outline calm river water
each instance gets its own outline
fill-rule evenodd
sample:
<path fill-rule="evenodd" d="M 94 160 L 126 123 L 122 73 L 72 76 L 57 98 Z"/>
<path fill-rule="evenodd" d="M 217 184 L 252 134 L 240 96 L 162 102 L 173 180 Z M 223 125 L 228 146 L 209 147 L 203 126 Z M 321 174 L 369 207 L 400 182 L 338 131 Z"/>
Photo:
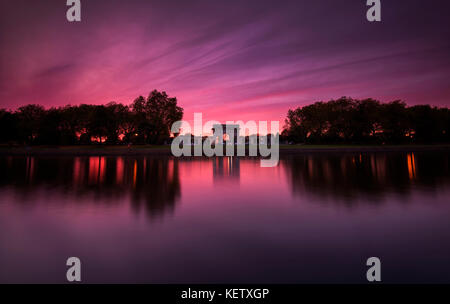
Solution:
<path fill-rule="evenodd" d="M 450 153 L 387 153 L 294 155 L 283 157 L 276 168 L 261 168 L 259 160 L 246 158 L 203 158 L 181 159 L 166 157 L 0 157 L 0 283 L 21 282 L 25 283 L 66 282 L 67 257 L 80 257 L 82 265 L 82 281 L 88 283 L 337 283 L 366 282 L 366 259 L 373 256 L 381 258 L 383 282 L 450 282 Z"/>

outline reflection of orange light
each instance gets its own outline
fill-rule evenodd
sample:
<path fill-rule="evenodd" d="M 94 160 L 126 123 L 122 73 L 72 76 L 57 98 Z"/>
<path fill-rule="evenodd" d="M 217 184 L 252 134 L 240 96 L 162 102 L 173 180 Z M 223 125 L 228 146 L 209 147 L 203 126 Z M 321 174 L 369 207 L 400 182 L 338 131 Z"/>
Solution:
<path fill-rule="evenodd" d="M 134 163 L 133 174 L 133 187 L 137 186 L 136 185 L 137 173 L 137 161 L 136 159 Z"/>
<path fill-rule="evenodd" d="M 116 182 L 117 184 L 121 184 L 123 183 L 124 165 L 124 161 L 122 157 L 118 157 L 116 161 Z"/>
<path fill-rule="evenodd" d="M 407 161 L 409 177 L 411 180 L 415 178 L 416 176 L 415 156 L 414 154 L 415 153 L 410 153 L 412 154 L 407 154 Z"/>
<path fill-rule="evenodd" d="M 89 160 L 89 182 L 94 183 L 101 182 L 99 183 L 103 182 L 105 174 L 106 166 L 106 162 L 104 157 L 90 157 Z"/>
<path fill-rule="evenodd" d="M 230 158 L 228 157 L 224 158 L 223 157 L 222 163 L 224 167 L 223 170 L 223 176 L 229 176 L 231 175 L 230 170 Z"/>
<path fill-rule="evenodd" d="M 73 174 L 73 176 L 74 184 L 77 185 L 81 183 L 83 174 L 81 161 L 79 157 L 76 157 L 74 161 Z"/>
<path fill-rule="evenodd" d="M 174 160 L 172 159 L 170 159 L 168 163 L 168 168 L 167 173 L 168 179 L 170 182 L 173 178 L 174 174 Z"/>
<path fill-rule="evenodd" d="M 97 179 L 98 175 L 99 161 L 98 157 L 89 157 L 89 182 L 91 183 L 95 183 L 99 180 Z"/>
<path fill-rule="evenodd" d="M 106 171 L 106 161 L 105 157 L 101 157 L 100 160 L 99 176 L 99 180 L 101 184 L 104 180 Z"/>

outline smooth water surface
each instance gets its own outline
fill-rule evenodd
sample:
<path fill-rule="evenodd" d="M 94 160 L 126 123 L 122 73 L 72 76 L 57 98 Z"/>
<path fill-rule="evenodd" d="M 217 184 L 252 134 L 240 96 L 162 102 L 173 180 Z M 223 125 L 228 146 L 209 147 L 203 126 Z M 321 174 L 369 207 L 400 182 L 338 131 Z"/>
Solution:
<path fill-rule="evenodd" d="M 366 259 L 374 255 L 382 260 L 382 282 L 450 282 L 450 180 L 449 153 L 387 153 L 294 155 L 283 157 L 276 168 L 261 168 L 259 160 L 246 158 L 200 158 L 180 159 L 168 157 L 0 157 L 0 282 L 66 282 L 67 257 L 78 256 L 82 263 L 82 281 L 88 283 L 134 282 L 143 283 L 339 283 L 366 281 Z"/>

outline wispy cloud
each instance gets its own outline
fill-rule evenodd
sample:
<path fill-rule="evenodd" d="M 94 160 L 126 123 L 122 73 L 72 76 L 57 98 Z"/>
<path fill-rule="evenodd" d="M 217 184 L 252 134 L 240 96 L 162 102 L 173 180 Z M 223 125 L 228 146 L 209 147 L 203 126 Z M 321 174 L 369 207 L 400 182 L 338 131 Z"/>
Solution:
<path fill-rule="evenodd" d="M 83 1 L 82 21 L 79 25 L 65 21 L 66 5 L 53 1 L 18 1 L 1 2 L 0 38 L 3 46 L 0 51 L 0 106 L 11 108 L 27 103 L 40 103 L 50 106 L 83 103 L 104 103 L 114 100 L 129 104 L 138 94 L 146 95 L 152 89 L 166 90 L 169 94 L 177 96 L 189 119 L 194 111 L 201 111 L 211 119 L 227 119 L 247 117 L 282 120 L 288 108 L 319 100 L 346 96 L 379 98 L 385 100 L 401 98 L 412 104 L 421 103 L 449 105 L 450 45 L 443 37 L 449 33 L 450 21 L 440 13 L 449 7 L 446 1 L 392 1 L 383 4 L 383 23 L 371 24 L 366 21 L 364 1 L 354 0 L 339 2 L 330 0 L 312 1 L 138 1 Z"/>

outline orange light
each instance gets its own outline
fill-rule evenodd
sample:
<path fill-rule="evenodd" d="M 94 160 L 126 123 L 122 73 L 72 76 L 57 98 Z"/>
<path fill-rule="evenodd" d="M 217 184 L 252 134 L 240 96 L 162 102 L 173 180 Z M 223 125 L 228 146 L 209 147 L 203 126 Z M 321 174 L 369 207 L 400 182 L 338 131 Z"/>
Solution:
<path fill-rule="evenodd" d="M 415 157 L 414 153 L 410 153 L 412 154 L 407 154 L 407 161 L 409 177 L 411 180 L 415 179 L 416 175 Z"/>

